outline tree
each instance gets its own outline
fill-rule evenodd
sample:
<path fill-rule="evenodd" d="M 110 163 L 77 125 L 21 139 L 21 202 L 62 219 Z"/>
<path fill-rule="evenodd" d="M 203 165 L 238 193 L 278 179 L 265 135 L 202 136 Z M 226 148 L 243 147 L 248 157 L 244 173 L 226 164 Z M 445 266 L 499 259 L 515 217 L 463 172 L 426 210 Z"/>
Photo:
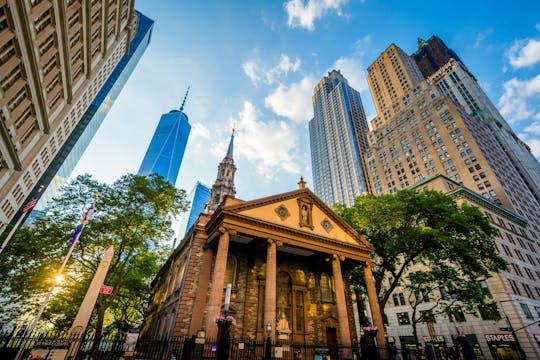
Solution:
<path fill-rule="evenodd" d="M 115 251 L 105 283 L 113 287 L 112 295 L 100 295 L 94 309 L 93 325 L 95 333 L 94 351 L 96 352 L 106 319 L 121 332 L 137 326 L 142 319 L 142 312 L 148 300 L 150 281 L 166 258 L 168 250 L 162 244 L 172 235 L 171 218 L 186 209 L 185 191 L 177 189 L 158 175 L 149 176 L 125 175 L 111 185 L 94 181 L 88 174 L 78 177 L 63 188 L 60 195 L 49 204 L 45 216 L 36 219 L 31 226 L 18 231 L 2 256 L 0 273 L 8 274 L 0 279 L 4 298 L 23 303 L 25 311 L 41 301 L 43 295 L 51 285 L 50 278 L 59 267 L 70 245 L 70 237 L 95 194 L 100 194 L 95 204 L 95 214 L 93 219 L 89 220 L 81 235 L 67 268 L 66 279 L 47 307 L 43 317 L 60 330 L 68 328 L 72 322 L 88 286 L 105 250 L 112 245 Z"/>
<path fill-rule="evenodd" d="M 427 293 L 434 298 L 438 308 L 448 310 L 455 303 L 439 298 L 435 300 L 435 294 L 442 286 L 453 291 L 452 301 L 459 301 L 471 309 L 474 304 L 483 304 L 489 296 L 479 288 L 479 281 L 490 277 L 490 273 L 506 269 L 507 264 L 498 254 L 492 239 L 496 231 L 479 209 L 464 203 L 458 205 L 453 197 L 431 190 L 403 190 L 396 193 L 379 196 L 369 195 L 357 197 L 353 206 L 336 205 L 335 209 L 340 216 L 361 234 L 374 246 L 375 250 L 372 260 L 375 265 L 373 271 L 380 308 L 383 314 L 388 300 L 397 286 L 402 283 L 412 293 Z M 413 273 L 409 271 L 415 266 L 421 269 Z"/>

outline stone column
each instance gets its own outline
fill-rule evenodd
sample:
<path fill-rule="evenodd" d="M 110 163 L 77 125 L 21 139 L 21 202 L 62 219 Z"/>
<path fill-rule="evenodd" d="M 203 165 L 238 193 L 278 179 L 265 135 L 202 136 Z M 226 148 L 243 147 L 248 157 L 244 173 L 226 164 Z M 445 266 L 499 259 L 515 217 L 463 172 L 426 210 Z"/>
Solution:
<path fill-rule="evenodd" d="M 386 349 L 386 339 L 384 335 L 384 325 L 381 312 L 379 306 L 378 295 L 377 297 L 373 276 L 370 265 L 366 264 L 364 267 L 364 274 L 367 291 L 368 298 L 372 317 L 373 325 L 377 326 L 379 330 L 377 333 L 377 345 L 379 349 L 383 348 Z"/>
<path fill-rule="evenodd" d="M 218 328 L 214 318 L 221 312 L 221 307 L 223 300 L 223 293 L 227 260 L 230 235 L 234 235 L 234 232 L 220 227 L 220 236 L 215 260 L 210 293 L 208 304 L 207 318 L 206 321 L 206 335 L 210 338 L 217 338 L 218 332 Z"/>
<path fill-rule="evenodd" d="M 336 293 L 336 302 L 339 331 L 339 345 L 346 347 L 351 347 L 351 339 L 348 316 L 347 307 L 345 296 L 345 289 L 341 270 L 340 261 L 344 260 L 344 257 L 334 254 L 332 257 L 332 265 L 335 289 Z M 343 348 L 342 353 L 342 357 L 350 357 L 351 349 Z"/>
<path fill-rule="evenodd" d="M 276 328 L 276 304 L 277 258 L 277 241 L 268 238 L 266 270 L 265 295 L 264 320 L 263 328 L 264 330 L 264 337 L 266 337 L 266 327 L 269 322 L 273 328 L 272 329 L 271 337 L 273 341 Z"/>

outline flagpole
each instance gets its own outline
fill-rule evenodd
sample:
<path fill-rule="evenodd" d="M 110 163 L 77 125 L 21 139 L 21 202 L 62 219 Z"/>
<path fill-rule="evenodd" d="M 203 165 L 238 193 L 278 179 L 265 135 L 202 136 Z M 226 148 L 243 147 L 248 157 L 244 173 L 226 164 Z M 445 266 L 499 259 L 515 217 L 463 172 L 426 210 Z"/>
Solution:
<path fill-rule="evenodd" d="M 10 231 L 6 238 L 3 242 L 0 248 L 0 254 L 1 254 L 11 239 L 11 238 L 20 225 L 22 221 L 25 217 L 27 213 L 28 212 L 23 212 L 23 213 L 19 218 L 13 227 Z"/>
<path fill-rule="evenodd" d="M 26 209 L 28 207 L 30 202 L 35 201 L 34 205 L 29 208 L 28 210 L 24 211 L 23 212 L 11 230 L 2 244 L 0 248 L 0 255 L 11 239 L 11 238 L 20 225 L 21 223 L 25 218 L 27 213 L 34 207 L 38 200 L 37 195 L 43 190 L 44 186 L 42 185 L 41 185 L 37 193 L 25 206 Z"/>
<path fill-rule="evenodd" d="M 53 292 L 56 287 L 56 284 L 53 284 L 50 288 L 41 305 L 36 316 L 30 326 L 25 331 L 22 335 L 21 344 L 14 360 L 19 360 L 21 357 L 24 351 L 26 343 L 24 340 L 25 335 L 27 334 L 31 336 L 47 305 L 47 304 L 51 297 Z M 58 274 L 62 274 L 62 273 L 65 268 L 68 261 L 71 256 L 74 249 L 82 232 L 86 225 L 86 221 L 82 225 L 82 229 L 77 234 L 68 252 L 65 257 L 63 262 L 59 270 L 58 269 Z M 93 203 L 92 208 L 96 201 L 100 194 L 96 194 Z"/>

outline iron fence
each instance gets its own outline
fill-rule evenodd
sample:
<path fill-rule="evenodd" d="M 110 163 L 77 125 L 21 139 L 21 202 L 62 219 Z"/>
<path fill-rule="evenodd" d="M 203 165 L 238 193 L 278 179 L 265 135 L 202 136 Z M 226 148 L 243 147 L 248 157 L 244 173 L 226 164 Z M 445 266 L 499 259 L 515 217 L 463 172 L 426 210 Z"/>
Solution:
<path fill-rule="evenodd" d="M 150 339 L 139 339 L 136 347 L 126 344 L 126 334 L 110 334 L 102 336 L 95 352 L 91 353 L 95 335 L 87 334 L 82 337 L 70 337 L 65 333 L 50 332 L 37 334 L 30 336 L 21 336 L 11 333 L 0 333 L 0 359 L 5 360 L 14 359 L 21 345 L 24 350 L 22 359 L 27 359 L 31 352 L 40 349 L 44 358 L 55 349 L 67 349 L 74 344 L 79 346 L 76 355 L 70 356 L 68 360 L 116 360 L 120 359 L 129 360 L 169 360 L 174 356 L 178 360 L 200 360 L 217 359 L 219 348 L 218 339 L 201 338 L 174 338 L 170 340 Z M 444 352 L 436 352 L 419 354 L 412 349 L 388 347 L 383 349 L 379 348 L 361 346 L 342 346 L 330 344 L 272 343 L 269 351 L 265 340 L 244 339 L 234 338 L 225 342 L 229 360 L 260 360 L 265 359 L 268 351 L 271 359 L 295 360 L 299 358 L 297 353 L 301 354 L 301 360 L 346 360 L 350 359 L 375 360 L 381 356 L 386 359 L 399 360 L 437 360 L 456 359 Z"/>
<path fill-rule="evenodd" d="M 228 343 L 228 359 L 233 360 L 246 360 L 265 359 L 267 350 L 270 351 L 270 359 L 296 360 L 299 352 L 302 360 L 326 359 L 325 356 L 329 356 L 331 360 L 348 359 L 360 359 L 360 348 L 356 346 L 345 346 L 321 344 L 272 343 L 269 350 L 264 340 L 244 339 L 233 338 Z M 190 360 L 217 359 L 220 343 L 217 339 L 201 338 L 192 338 L 177 338 L 167 341 L 163 341 L 150 339 L 138 341 L 135 357 L 142 360 L 170 360 L 173 356 L 178 360 Z M 375 353 L 379 352 L 375 348 Z"/>
<path fill-rule="evenodd" d="M 22 346 L 23 352 L 21 359 L 26 359 L 32 351 L 39 350 L 40 356 L 46 358 L 55 351 L 67 350 L 72 346 L 77 345 L 78 349 L 77 353 L 69 358 L 75 360 L 88 358 L 92 355 L 92 360 L 116 360 L 125 355 L 127 349 L 125 344 L 126 334 L 113 334 L 103 335 L 100 340 L 95 353 L 91 354 L 91 352 L 95 337 L 92 333 L 84 336 L 74 337 L 70 337 L 67 333 L 51 332 L 37 333 L 23 336 L 11 333 L 0 333 L 0 359 L 7 360 L 14 359 L 17 353 Z"/>

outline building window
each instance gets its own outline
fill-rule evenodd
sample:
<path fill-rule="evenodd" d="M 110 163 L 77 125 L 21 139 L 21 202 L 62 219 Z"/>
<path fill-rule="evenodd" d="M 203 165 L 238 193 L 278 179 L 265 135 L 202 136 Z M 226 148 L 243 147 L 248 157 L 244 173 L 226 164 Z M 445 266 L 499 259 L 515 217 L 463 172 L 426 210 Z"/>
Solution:
<path fill-rule="evenodd" d="M 493 304 L 489 304 L 479 305 L 478 308 L 480 315 L 483 320 L 500 320 L 501 316 L 497 308 L 497 305 L 492 303 Z"/>
<path fill-rule="evenodd" d="M 235 287 L 236 283 L 237 261 L 234 256 L 228 256 L 227 259 L 226 271 L 225 276 L 225 284 L 232 284 L 233 287 Z"/>
<path fill-rule="evenodd" d="M 321 300 L 324 302 L 333 302 L 333 295 L 332 291 L 331 280 L 329 276 L 327 274 L 323 273 L 324 274 L 321 274 L 320 286 L 321 292 Z"/>
<path fill-rule="evenodd" d="M 403 312 L 401 313 L 397 313 L 397 318 L 399 326 L 400 325 L 408 325 L 411 323 L 410 320 L 409 313 L 407 312 Z"/>
<path fill-rule="evenodd" d="M 520 304 L 520 305 L 523 311 L 526 318 L 529 319 L 533 319 L 533 316 L 527 304 L 521 303 Z"/>
<path fill-rule="evenodd" d="M 420 319 L 425 323 L 436 323 L 436 319 L 431 310 L 427 310 L 425 311 L 420 311 Z"/>
<path fill-rule="evenodd" d="M 465 322 L 466 320 L 465 316 L 461 308 L 459 307 L 454 307 L 449 310 L 449 318 L 450 322 Z"/>

